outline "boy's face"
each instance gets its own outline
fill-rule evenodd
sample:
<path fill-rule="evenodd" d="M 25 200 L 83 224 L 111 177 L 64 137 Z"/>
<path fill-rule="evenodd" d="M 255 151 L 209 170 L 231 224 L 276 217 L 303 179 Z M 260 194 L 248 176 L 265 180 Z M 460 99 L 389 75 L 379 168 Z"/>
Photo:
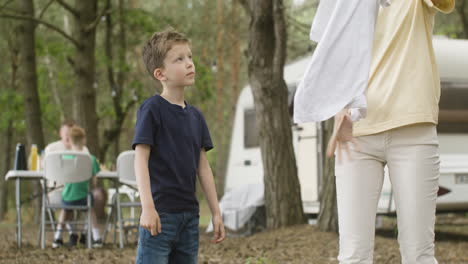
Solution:
<path fill-rule="evenodd" d="M 191 50 L 188 44 L 175 44 L 168 52 L 164 60 L 164 68 L 157 68 L 154 73 L 154 76 L 164 84 L 170 87 L 184 87 L 193 85 L 195 81 L 195 67 L 192 59 L 192 55 Z"/>

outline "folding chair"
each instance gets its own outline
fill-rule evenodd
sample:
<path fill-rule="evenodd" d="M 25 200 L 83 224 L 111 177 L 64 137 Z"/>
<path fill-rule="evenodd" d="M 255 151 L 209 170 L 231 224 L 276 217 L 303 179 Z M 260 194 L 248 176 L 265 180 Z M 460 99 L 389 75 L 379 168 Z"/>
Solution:
<path fill-rule="evenodd" d="M 137 207 L 141 208 L 141 202 L 135 202 L 134 195 L 129 195 L 128 189 L 125 193 L 130 198 L 131 202 L 121 202 L 121 198 L 120 196 L 122 187 L 115 189 L 115 193 L 112 199 L 112 208 L 107 221 L 105 235 L 107 235 L 107 231 L 109 228 L 109 220 L 112 216 L 114 219 L 114 243 L 115 239 L 116 230 L 118 227 L 119 239 L 119 247 L 122 248 L 124 244 L 123 237 L 124 230 L 126 235 L 125 239 L 128 243 L 127 234 L 127 230 L 134 228 L 138 229 L 138 218 L 135 218 L 133 212 L 130 218 L 123 218 L 122 209 L 124 208 L 128 208 L 132 209 Z M 117 173 L 119 177 L 119 183 L 129 187 L 137 192 L 136 185 L 136 178 L 134 168 L 134 163 L 135 151 L 124 151 L 117 157 Z M 125 223 L 130 221 L 131 225 Z"/>
<path fill-rule="evenodd" d="M 87 204 L 84 206 L 67 206 L 60 204 L 51 204 L 47 198 L 47 181 L 54 181 L 60 184 L 76 183 L 90 180 L 92 176 L 92 160 L 88 153 L 79 152 L 65 151 L 63 152 L 54 152 L 46 155 L 44 163 L 44 168 L 45 178 L 43 182 L 43 191 L 41 222 L 41 248 L 45 249 L 45 232 L 47 231 L 54 230 L 54 228 L 45 230 L 47 225 L 53 225 L 54 221 L 46 221 L 46 211 L 51 210 L 61 209 L 78 211 L 83 210 L 87 210 L 87 216 L 86 220 L 73 222 L 77 224 L 87 224 L 87 247 L 91 249 L 91 214 L 92 210 L 91 199 L 91 194 L 88 192 L 87 199 Z"/>

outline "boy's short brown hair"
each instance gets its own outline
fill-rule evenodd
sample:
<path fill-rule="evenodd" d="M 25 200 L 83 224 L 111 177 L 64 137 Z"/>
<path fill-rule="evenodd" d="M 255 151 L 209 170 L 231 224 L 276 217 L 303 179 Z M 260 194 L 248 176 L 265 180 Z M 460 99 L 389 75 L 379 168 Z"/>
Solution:
<path fill-rule="evenodd" d="M 168 29 L 163 31 L 154 33 L 150 39 L 146 43 L 143 48 L 142 54 L 143 60 L 148 72 L 154 78 L 153 74 L 156 68 L 164 68 L 164 60 L 168 52 L 174 44 L 190 44 L 190 40 L 182 34 L 172 29 Z"/>
<path fill-rule="evenodd" d="M 85 144 L 86 138 L 86 134 L 83 128 L 80 127 L 76 125 L 69 130 L 69 136 L 71 144 L 79 147 L 83 147 Z"/>

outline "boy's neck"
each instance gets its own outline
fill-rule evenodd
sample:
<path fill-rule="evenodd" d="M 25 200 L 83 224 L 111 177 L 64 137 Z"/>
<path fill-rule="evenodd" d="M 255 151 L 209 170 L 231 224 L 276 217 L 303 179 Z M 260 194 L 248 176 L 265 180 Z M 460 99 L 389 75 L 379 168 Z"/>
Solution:
<path fill-rule="evenodd" d="M 163 87 L 163 91 L 160 95 L 165 99 L 171 103 L 174 104 L 179 105 L 183 107 L 185 107 L 185 101 L 184 90 L 185 90 L 183 87 L 179 88 L 171 88 Z"/>

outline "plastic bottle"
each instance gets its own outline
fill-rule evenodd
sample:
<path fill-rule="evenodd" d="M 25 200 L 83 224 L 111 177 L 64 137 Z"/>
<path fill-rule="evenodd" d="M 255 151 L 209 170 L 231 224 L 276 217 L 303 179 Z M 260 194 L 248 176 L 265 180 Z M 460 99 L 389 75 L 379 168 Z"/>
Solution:
<path fill-rule="evenodd" d="M 14 170 L 27 170 L 27 164 L 26 159 L 25 148 L 23 144 L 19 143 L 18 143 L 16 147 L 15 159 L 14 166 Z"/>
<path fill-rule="evenodd" d="M 30 170 L 34 171 L 38 170 L 38 149 L 36 144 L 33 144 L 31 147 L 30 160 L 31 158 L 30 166 Z"/>

